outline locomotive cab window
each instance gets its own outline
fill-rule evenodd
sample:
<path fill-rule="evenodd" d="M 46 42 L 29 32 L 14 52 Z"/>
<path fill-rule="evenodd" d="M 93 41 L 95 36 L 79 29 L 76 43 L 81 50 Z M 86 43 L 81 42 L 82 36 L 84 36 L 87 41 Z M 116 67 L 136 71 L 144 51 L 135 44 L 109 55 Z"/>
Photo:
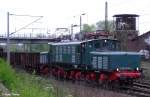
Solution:
<path fill-rule="evenodd" d="M 82 44 L 81 45 L 82 52 L 85 52 L 86 44 L 84 43 Z"/>
<path fill-rule="evenodd" d="M 108 46 L 108 42 L 109 41 L 105 40 L 103 42 L 103 47 L 107 47 Z"/>
<path fill-rule="evenodd" d="M 77 46 L 76 49 L 77 53 L 80 53 L 81 49 L 80 46 Z"/>
<path fill-rule="evenodd" d="M 101 50 L 110 50 L 109 47 L 109 41 L 105 40 L 104 41 L 103 39 L 102 44 Z"/>
<path fill-rule="evenodd" d="M 119 45 L 120 46 L 118 41 L 114 40 L 110 40 L 104 39 L 105 40 L 97 41 L 95 42 L 94 46 L 97 51 L 109 51 L 107 50 L 113 51 L 120 50 L 119 47 L 120 49 Z"/>
<path fill-rule="evenodd" d="M 100 48 L 100 42 L 96 42 L 98 43 L 95 43 L 95 48 L 97 48 L 95 49 Z"/>

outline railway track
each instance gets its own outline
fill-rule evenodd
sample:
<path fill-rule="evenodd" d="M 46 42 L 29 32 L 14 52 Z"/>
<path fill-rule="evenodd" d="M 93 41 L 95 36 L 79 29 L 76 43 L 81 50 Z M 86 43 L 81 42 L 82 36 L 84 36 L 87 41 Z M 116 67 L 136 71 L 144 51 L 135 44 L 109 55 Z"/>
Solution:
<path fill-rule="evenodd" d="M 147 81 L 141 80 L 143 81 L 138 81 L 133 83 L 133 86 L 126 87 L 124 88 L 128 91 L 126 91 L 129 95 L 133 95 L 137 97 L 150 97 L 150 85 L 149 81 Z"/>
<path fill-rule="evenodd" d="M 84 81 L 79 81 L 79 82 L 77 81 L 73 82 L 70 80 L 66 81 L 68 80 L 66 80 L 65 85 L 67 81 L 68 85 L 69 84 L 75 85 L 79 86 L 77 85 L 81 85 L 81 87 L 92 88 L 92 90 L 94 85 L 94 88 L 98 89 L 107 90 L 114 92 L 117 92 L 130 95 L 136 97 L 150 97 L 150 81 L 146 80 L 141 80 L 134 82 L 132 86 L 121 87 L 121 89 L 117 90 L 119 89 L 111 89 L 107 87 L 101 87 L 100 85 L 98 88 L 96 84 L 85 83 Z M 44 77 L 42 78 L 47 78 L 52 80 L 55 81 L 56 79 L 54 76 L 50 76 L 48 77 Z M 61 83 L 65 82 L 63 81 L 65 80 L 61 80 L 57 79 L 58 82 Z"/>
<path fill-rule="evenodd" d="M 114 89 L 107 87 L 100 87 L 102 86 L 97 87 L 97 86 L 93 88 L 97 88 L 98 90 L 98 88 L 111 91 L 113 92 L 117 92 L 130 95 L 136 97 L 150 97 L 150 83 L 149 83 L 145 81 L 146 82 L 139 81 L 138 82 L 134 82 L 132 86 L 123 87 L 122 86 L 120 90 L 116 89 Z M 88 88 L 93 87 L 93 84 L 86 83 L 82 82 L 80 82 L 80 85 L 87 87 L 90 87 Z M 94 87 L 96 85 L 95 83 Z M 77 84 L 76 81 L 75 83 Z"/>

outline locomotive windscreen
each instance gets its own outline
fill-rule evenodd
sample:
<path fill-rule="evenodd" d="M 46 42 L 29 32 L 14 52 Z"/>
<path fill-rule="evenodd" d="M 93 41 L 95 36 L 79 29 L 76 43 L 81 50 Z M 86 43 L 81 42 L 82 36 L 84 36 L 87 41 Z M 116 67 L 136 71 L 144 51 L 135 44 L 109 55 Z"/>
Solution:
<path fill-rule="evenodd" d="M 104 39 L 106 40 L 97 41 L 95 44 L 96 51 L 116 51 L 120 50 L 120 42 L 116 40 L 110 40 Z"/>

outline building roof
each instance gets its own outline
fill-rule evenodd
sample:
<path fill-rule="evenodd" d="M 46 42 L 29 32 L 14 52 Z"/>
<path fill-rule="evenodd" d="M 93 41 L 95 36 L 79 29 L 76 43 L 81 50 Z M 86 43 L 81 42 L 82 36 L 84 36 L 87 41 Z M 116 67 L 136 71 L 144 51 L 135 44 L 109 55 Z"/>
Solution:
<path fill-rule="evenodd" d="M 117 14 L 112 17 L 139 17 L 139 15 L 135 14 Z"/>
<path fill-rule="evenodd" d="M 150 31 L 147 32 L 139 36 L 140 37 L 144 37 L 148 35 L 150 35 Z"/>
<path fill-rule="evenodd" d="M 145 37 L 150 36 L 150 31 L 147 32 L 133 39 L 133 41 L 138 39 L 141 38 Z"/>

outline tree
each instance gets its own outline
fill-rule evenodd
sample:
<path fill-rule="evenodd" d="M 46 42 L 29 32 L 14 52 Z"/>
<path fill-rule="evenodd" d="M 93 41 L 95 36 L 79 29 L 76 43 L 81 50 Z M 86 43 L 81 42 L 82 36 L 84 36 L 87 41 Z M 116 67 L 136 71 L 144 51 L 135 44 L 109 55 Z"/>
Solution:
<path fill-rule="evenodd" d="M 95 25 L 84 24 L 83 27 L 82 33 L 83 32 L 92 32 L 96 31 L 96 29 Z"/>
<path fill-rule="evenodd" d="M 105 30 L 105 21 L 100 21 L 96 23 L 96 28 L 99 30 Z M 108 21 L 108 32 L 113 32 L 114 30 L 113 23 L 112 19 L 111 21 Z"/>

